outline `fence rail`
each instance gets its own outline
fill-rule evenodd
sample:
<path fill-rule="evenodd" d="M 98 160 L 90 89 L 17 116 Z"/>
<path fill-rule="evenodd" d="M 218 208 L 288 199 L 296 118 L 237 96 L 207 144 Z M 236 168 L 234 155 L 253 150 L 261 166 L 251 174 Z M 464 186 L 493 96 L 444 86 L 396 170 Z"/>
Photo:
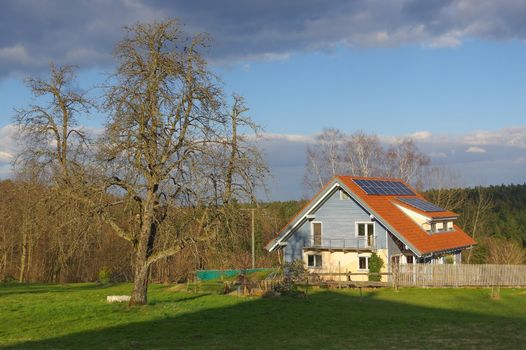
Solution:
<path fill-rule="evenodd" d="M 407 265 L 401 265 L 392 270 L 393 274 L 394 283 L 399 286 L 430 287 L 472 286 L 485 287 L 497 286 L 514 287 L 522 287 L 526 286 L 526 265 L 504 265 L 474 264 L 460 264 L 456 265 L 448 264 L 441 265 L 427 264 L 412 264 Z"/>

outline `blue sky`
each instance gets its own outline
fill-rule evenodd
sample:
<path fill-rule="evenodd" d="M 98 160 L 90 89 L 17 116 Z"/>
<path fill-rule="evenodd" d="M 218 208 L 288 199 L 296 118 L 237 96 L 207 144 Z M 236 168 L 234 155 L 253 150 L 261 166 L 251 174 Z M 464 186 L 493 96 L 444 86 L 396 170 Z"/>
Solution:
<path fill-rule="evenodd" d="M 252 118 L 264 127 L 267 137 L 262 146 L 274 175 L 269 187 L 271 199 L 299 198 L 305 193 L 301 184 L 305 159 L 305 148 L 324 127 L 335 127 L 349 133 L 361 130 L 379 135 L 386 143 L 399 136 L 413 136 L 421 149 L 430 155 L 434 164 L 448 167 L 459 173 L 463 186 L 526 182 L 526 25 L 526 4 L 522 1 L 457 0 L 443 1 L 396 0 L 389 2 L 367 0 L 355 2 L 341 1 L 221 1 L 165 2 L 130 0 L 115 0 L 87 2 L 54 1 L 44 6 L 38 1 L 7 1 L 0 3 L 0 176 L 9 177 L 9 163 L 17 149 L 12 124 L 13 108 L 27 105 L 31 97 L 21 81 L 24 76 L 45 74 L 49 61 L 79 65 L 79 86 L 84 89 L 97 85 L 112 68 L 111 48 L 122 36 L 122 26 L 140 21 L 149 21 L 172 17 L 181 18 L 189 32 L 207 31 L 215 38 L 214 44 L 207 53 L 212 69 L 222 78 L 226 92 L 236 92 L 246 97 Z M 96 115 L 82 122 L 87 127 L 101 127 L 104 115 Z"/>

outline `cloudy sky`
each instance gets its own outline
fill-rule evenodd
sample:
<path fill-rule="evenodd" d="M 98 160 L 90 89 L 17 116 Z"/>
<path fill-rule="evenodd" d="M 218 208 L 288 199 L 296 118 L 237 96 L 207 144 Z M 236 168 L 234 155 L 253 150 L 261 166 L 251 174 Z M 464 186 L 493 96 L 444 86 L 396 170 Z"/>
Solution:
<path fill-rule="evenodd" d="M 31 98 L 21 82 L 25 76 L 44 74 L 50 61 L 79 65 L 79 86 L 86 89 L 101 82 L 107 72 L 112 70 L 112 47 L 122 36 L 124 26 L 140 21 L 151 21 L 174 17 L 184 22 L 188 32 L 208 31 L 214 38 L 214 44 L 207 53 L 212 69 L 222 77 L 226 91 L 240 93 L 246 97 L 254 120 L 264 126 L 267 138 L 263 145 L 274 174 L 270 186 L 272 199 L 297 199 L 305 193 L 301 184 L 305 160 L 305 148 L 324 127 L 336 127 L 346 132 L 361 130 L 378 134 L 386 141 L 399 136 L 413 136 L 435 164 L 449 167 L 459 174 L 464 185 L 518 183 L 526 182 L 526 4 L 525 0 L 439 0 L 288 1 L 214 0 L 173 1 L 107 0 L 79 1 L 5 0 L 0 2 L 0 177 L 9 177 L 9 163 L 16 151 L 12 122 L 13 108 L 27 105 Z M 101 127 L 103 116 L 97 115 L 85 120 L 85 126 Z"/>

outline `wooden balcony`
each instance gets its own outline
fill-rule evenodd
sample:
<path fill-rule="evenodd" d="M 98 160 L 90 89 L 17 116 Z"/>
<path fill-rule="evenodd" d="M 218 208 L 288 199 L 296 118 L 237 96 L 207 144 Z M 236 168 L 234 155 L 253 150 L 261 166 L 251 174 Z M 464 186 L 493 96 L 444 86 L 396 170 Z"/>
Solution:
<path fill-rule="evenodd" d="M 353 252 L 369 252 L 376 251 L 376 236 L 371 236 L 373 237 L 366 238 L 336 239 L 331 239 L 311 240 L 306 243 L 303 247 L 304 251 L 332 251 Z"/>

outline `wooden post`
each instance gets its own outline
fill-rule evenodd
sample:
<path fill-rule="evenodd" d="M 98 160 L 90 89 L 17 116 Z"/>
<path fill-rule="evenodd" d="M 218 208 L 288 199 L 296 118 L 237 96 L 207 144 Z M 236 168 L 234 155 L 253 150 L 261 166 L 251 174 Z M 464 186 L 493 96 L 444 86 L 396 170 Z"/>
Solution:
<path fill-rule="evenodd" d="M 339 285 L 339 289 L 341 289 L 341 263 L 342 262 L 338 261 L 338 275 Z"/>
<path fill-rule="evenodd" d="M 255 269 L 255 210 L 253 207 L 251 210 L 251 230 L 252 256 L 252 269 Z"/>

